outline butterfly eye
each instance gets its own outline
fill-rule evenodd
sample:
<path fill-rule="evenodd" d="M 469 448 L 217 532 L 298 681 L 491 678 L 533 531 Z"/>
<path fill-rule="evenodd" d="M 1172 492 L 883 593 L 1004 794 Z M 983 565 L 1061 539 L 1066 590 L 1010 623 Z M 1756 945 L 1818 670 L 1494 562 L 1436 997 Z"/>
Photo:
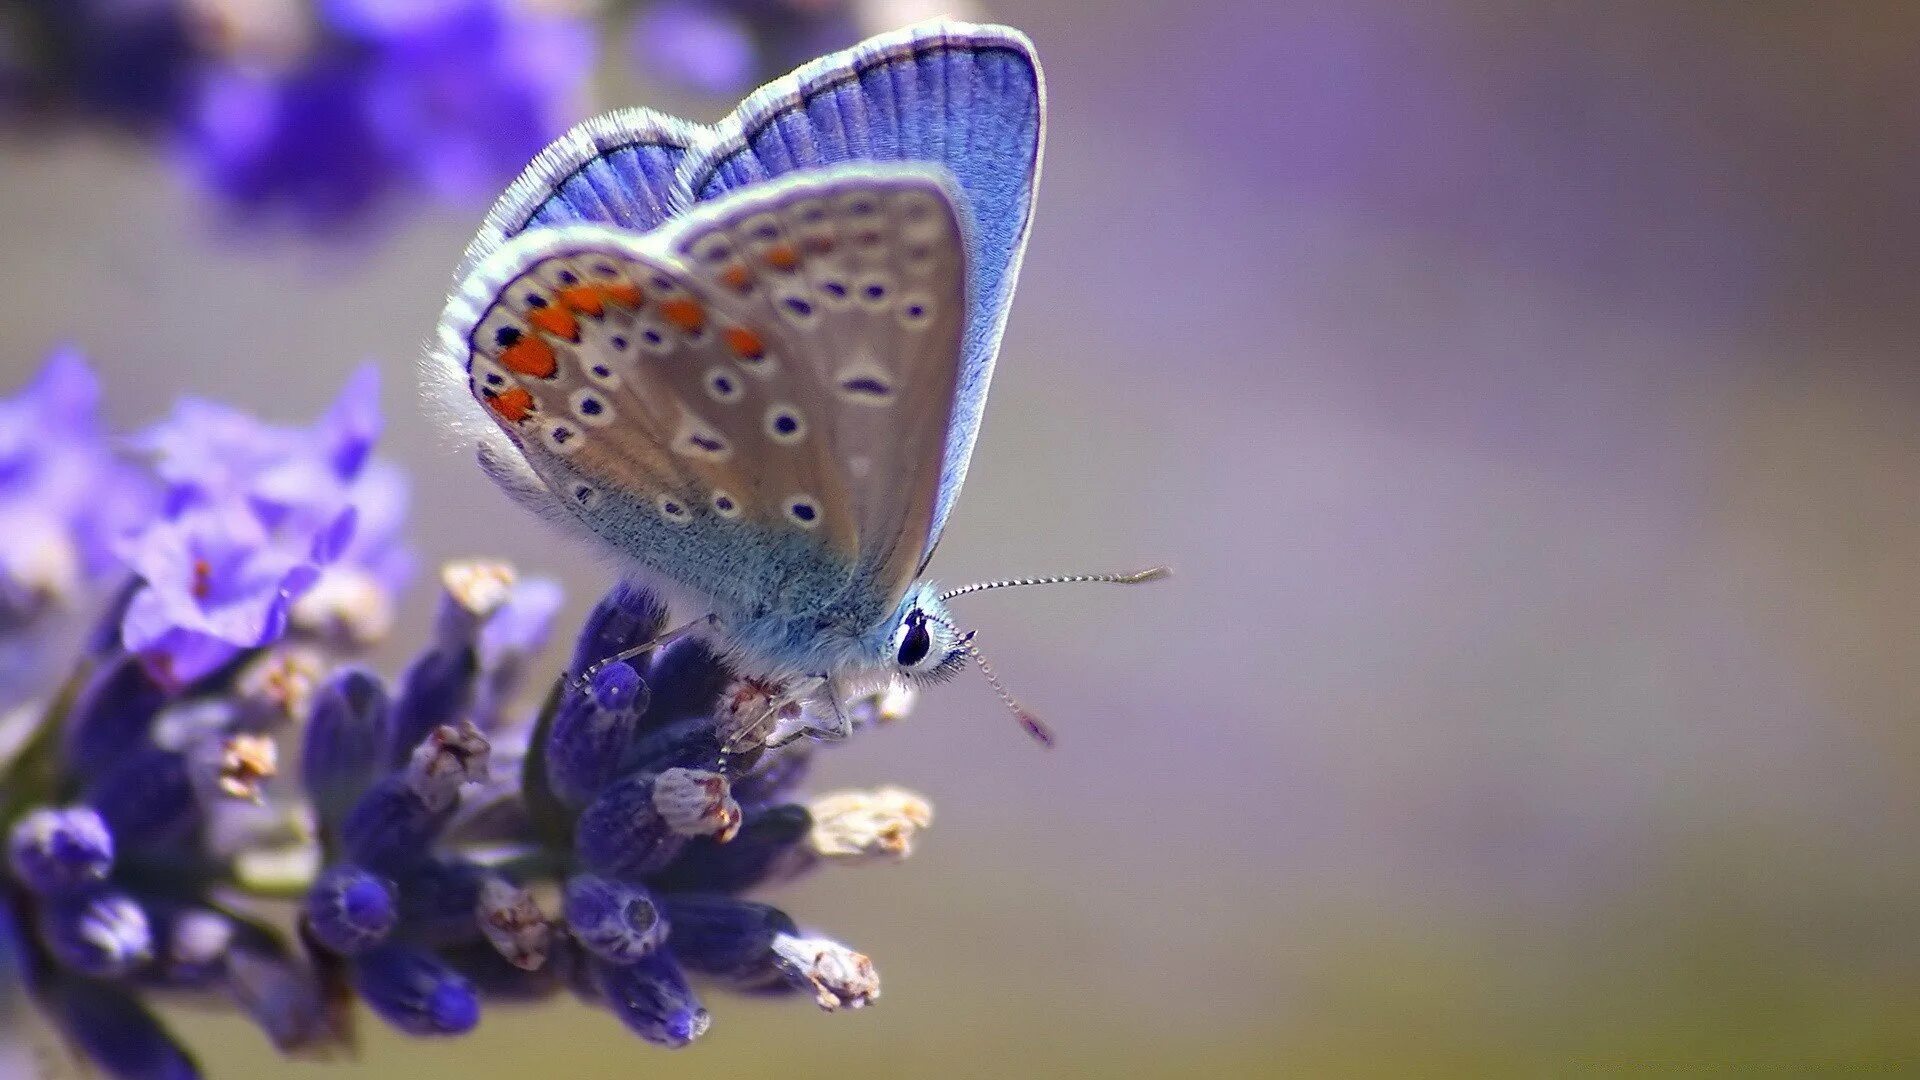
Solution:
<path fill-rule="evenodd" d="M 917 610 L 909 613 L 904 623 L 896 655 L 896 662 L 902 667 L 911 668 L 918 667 L 928 658 L 932 649 L 932 638 L 923 615 Z"/>

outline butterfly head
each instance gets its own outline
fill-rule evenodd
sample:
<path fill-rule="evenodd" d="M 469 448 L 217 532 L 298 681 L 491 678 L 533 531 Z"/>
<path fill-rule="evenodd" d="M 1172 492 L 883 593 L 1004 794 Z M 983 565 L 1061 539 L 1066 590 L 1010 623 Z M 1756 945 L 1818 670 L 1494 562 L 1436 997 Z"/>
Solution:
<path fill-rule="evenodd" d="M 951 599 L 974 592 L 1013 587 L 1089 582 L 1136 584 L 1162 579 L 1170 572 L 1164 567 L 1154 567 L 1131 574 L 1086 574 L 980 582 L 940 593 L 930 582 L 920 582 L 910 589 L 892 617 L 888 639 L 889 661 L 901 677 L 914 682 L 942 681 L 953 676 L 971 661 L 993 687 L 1025 731 L 1041 745 L 1052 746 L 1054 738 L 1047 726 L 1008 692 L 993 671 L 974 639 L 974 632 L 959 630 L 945 605 Z"/>
<path fill-rule="evenodd" d="M 964 668 L 969 657 L 967 645 L 972 635 L 957 629 L 948 610 L 931 583 L 922 582 L 909 591 L 896 610 L 885 641 L 886 661 L 900 677 L 915 683 L 941 682 L 952 677 Z"/>

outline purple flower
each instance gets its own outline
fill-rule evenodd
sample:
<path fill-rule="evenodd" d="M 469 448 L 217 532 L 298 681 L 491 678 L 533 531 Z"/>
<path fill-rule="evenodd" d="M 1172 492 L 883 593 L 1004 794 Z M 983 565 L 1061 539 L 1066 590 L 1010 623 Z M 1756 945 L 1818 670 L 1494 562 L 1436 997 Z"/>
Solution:
<path fill-rule="evenodd" d="M 641 73 L 713 96 L 735 95 L 750 83 L 758 67 L 755 45 L 743 20 L 713 4 L 675 0 L 647 6 L 636 15 L 629 37 L 629 48 Z"/>
<path fill-rule="evenodd" d="M 52 354 L 36 377 L 14 397 L 0 401 L 0 518 L 7 522 L 0 534 L 0 629 L 29 620 L 50 603 L 73 600 L 82 587 L 118 565 L 113 553 L 118 542 L 148 521 L 153 509 L 152 491 L 136 471 L 113 455 L 97 415 L 100 383 L 75 350 L 63 349 Z"/>
<path fill-rule="evenodd" d="M 233 543 L 275 559 L 296 558 L 311 565 L 289 584 L 290 599 L 312 592 L 296 609 L 269 611 L 277 620 L 292 615 L 302 627 L 360 646 L 380 639 L 391 625 L 393 596 L 410 574 L 412 557 L 400 539 L 409 496 L 404 475 L 390 464 L 370 457 L 380 429 L 378 371 L 370 363 L 355 371 L 331 408 L 305 429 L 269 424 L 234 409 L 195 399 L 182 399 L 168 419 L 148 429 L 137 440 L 169 487 L 168 505 L 175 515 L 243 509 L 259 523 L 260 537 L 236 523 Z M 155 598 L 135 598 L 152 617 Z M 232 628 L 214 636 L 233 642 Z"/>
<path fill-rule="evenodd" d="M 643 73 L 702 93 L 731 97 L 745 89 L 756 78 L 786 72 L 819 53 L 845 47 L 859 37 L 852 4 L 839 0 L 663 0 L 643 7 L 630 29 L 628 49 Z M 881 20 L 896 26 L 899 20 Z"/>
<path fill-rule="evenodd" d="M 314 550 L 300 550 L 275 541 L 256 516 L 239 507 L 191 511 L 176 520 L 157 523 L 127 545 L 124 556 L 145 584 L 130 604 L 122 624 L 123 646 L 145 657 L 160 678 L 175 685 L 187 685 L 221 667 L 242 652 L 271 643 L 285 631 L 291 602 L 317 579 L 319 572 Z"/>
<path fill-rule="evenodd" d="M 415 193 L 464 202 L 484 201 L 578 116 L 578 100 L 596 53 L 591 24 L 578 18 L 497 0 L 333 0 L 320 6 L 323 26 L 335 36 L 286 73 L 239 67 L 215 68 L 202 79 L 182 141 L 184 155 L 210 191 L 243 216 L 279 216 L 314 232 L 347 231 Z"/>
<path fill-rule="evenodd" d="M 243 221 L 278 217 L 299 228 L 315 233 L 338 232 L 364 222 L 402 182 L 401 166 L 368 98 L 366 62 L 358 56 L 321 56 L 284 73 L 234 66 L 214 67 L 201 78 L 180 138 L 183 157 L 205 187 Z"/>
<path fill-rule="evenodd" d="M 154 472 L 168 485 L 168 509 L 177 513 L 193 507 L 247 500 L 259 511 L 263 521 L 277 528 L 290 518 L 332 518 L 351 500 L 351 485 L 365 474 L 372 446 L 379 433 L 377 366 L 367 363 L 354 371 L 334 404 L 312 425 L 300 427 L 268 423 L 230 406 L 193 397 L 179 398 L 170 416 L 137 435 L 133 444 L 150 458 Z"/>
<path fill-rule="evenodd" d="M 488 199 L 580 114 L 580 95 L 593 63 L 596 45 L 590 24 L 556 12 L 539 12 L 501 0 L 427 4 L 431 13 L 390 26 L 374 50 L 368 88 L 373 114 L 395 158 L 428 192 L 449 201 L 468 202 Z"/>
<path fill-rule="evenodd" d="M 170 415 L 132 438 L 133 446 L 148 457 L 154 472 L 167 486 L 167 509 L 174 514 L 193 506 L 225 501 L 242 494 L 260 473 L 293 452 L 299 443 L 299 433 L 289 428 L 268 424 L 245 412 L 227 405 L 185 395 L 177 400 Z"/>

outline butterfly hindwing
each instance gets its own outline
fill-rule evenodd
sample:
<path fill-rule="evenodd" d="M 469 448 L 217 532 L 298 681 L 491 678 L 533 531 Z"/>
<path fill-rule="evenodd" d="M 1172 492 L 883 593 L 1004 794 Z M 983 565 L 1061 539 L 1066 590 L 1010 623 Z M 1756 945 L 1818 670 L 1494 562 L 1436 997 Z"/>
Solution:
<path fill-rule="evenodd" d="M 461 278 L 502 243 L 528 229 L 593 221 L 645 233 L 666 221 L 686 201 L 677 186 L 676 171 L 692 148 L 703 145 L 711 137 L 709 128 L 647 109 L 633 108 L 598 116 L 579 124 L 542 151 L 493 206 L 456 273 Z"/>
<path fill-rule="evenodd" d="M 1032 44 L 1022 33 L 1005 27 L 937 21 L 875 38 L 859 46 L 814 62 L 756 92 L 684 158 L 679 179 L 687 197 L 697 203 L 800 170 L 848 161 L 921 161 L 943 166 L 955 176 L 971 226 L 968 244 L 970 315 L 942 464 L 943 475 L 930 532 L 936 541 L 960 489 L 975 441 L 1011 296 L 1026 244 L 1040 164 L 1044 117 L 1044 84 Z"/>
<path fill-rule="evenodd" d="M 913 579 L 928 546 L 966 318 L 965 243 L 950 183 L 942 170 L 906 165 L 852 165 L 799 173 L 742 191 L 698 211 L 670 229 L 672 249 L 707 290 L 727 296 L 758 331 L 735 340 L 736 362 L 756 380 L 784 383 L 800 437 L 821 439 L 843 474 L 860 547 L 860 572 L 880 594 L 896 599 Z M 748 448 L 778 449 L 773 443 L 745 439 Z"/>
<path fill-rule="evenodd" d="M 779 345 L 742 357 L 743 341 L 780 341 L 737 302 L 693 279 L 659 241 L 589 224 L 532 231 L 509 242 L 479 267 L 462 288 L 467 315 L 443 323 L 443 348 L 465 359 L 469 387 L 556 501 L 625 555 L 725 607 L 804 588 L 809 596 L 845 588 L 853 575 L 858 539 L 842 474 L 822 433 L 812 431 L 794 401 L 807 395 L 805 364 L 783 364 Z"/>

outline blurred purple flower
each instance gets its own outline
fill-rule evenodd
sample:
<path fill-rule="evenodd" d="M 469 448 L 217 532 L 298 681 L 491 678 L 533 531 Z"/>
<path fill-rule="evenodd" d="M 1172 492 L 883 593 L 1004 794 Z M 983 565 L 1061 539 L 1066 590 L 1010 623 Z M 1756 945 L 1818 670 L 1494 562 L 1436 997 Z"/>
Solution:
<path fill-rule="evenodd" d="M 646 7 L 637 14 L 630 32 L 629 48 L 639 69 L 648 76 L 715 96 L 736 94 L 749 85 L 759 66 L 749 28 L 739 17 L 712 4 L 683 0 L 671 0 Z"/>
<path fill-rule="evenodd" d="M 167 513 L 176 514 L 196 506 L 218 504 L 244 495 L 259 475 L 297 450 L 302 436 L 295 429 L 267 424 L 252 415 L 227 405 L 194 397 L 178 398 L 169 417 L 133 437 L 133 447 L 149 456 L 154 473 L 167 485 Z"/>
<path fill-rule="evenodd" d="M 182 145 L 211 192 L 243 214 L 279 214 L 312 231 L 340 231 L 365 222 L 383 207 L 419 192 L 441 199 L 476 201 L 487 199 L 572 121 L 596 49 L 591 23 L 558 12 L 533 11 L 505 0 L 439 0 L 399 3 L 376 0 L 335 0 L 321 5 L 320 17 L 336 38 L 286 73 L 232 66 L 211 69 L 202 81 Z"/>
<path fill-rule="evenodd" d="M 122 624 L 123 645 L 142 656 L 164 681 L 183 686 L 221 667 L 244 651 L 271 643 L 285 632 L 290 604 L 318 578 L 320 561 L 328 552 L 293 548 L 272 538 L 256 516 L 239 507 L 190 511 L 178 519 L 157 523 L 126 546 L 126 559 L 145 583 L 130 605 Z"/>
<path fill-rule="evenodd" d="M 396 159 L 430 194 L 452 201 L 485 201 L 582 113 L 581 92 L 593 63 L 597 43 L 590 23 L 554 11 L 540 12 L 502 0 L 467 0 L 463 3 L 433 3 L 438 17 L 422 19 L 380 40 L 373 54 L 369 89 L 375 117 Z"/>
<path fill-rule="evenodd" d="M 368 95 L 366 63 L 356 56 L 324 56 L 284 73 L 237 66 L 213 67 L 202 77 L 181 135 L 183 152 L 207 190 L 243 219 L 278 215 L 299 228 L 317 232 L 339 231 L 365 220 L 401 181 L 400 166 Z"/>
<path fill-rule="evenodd" d="M 381 429 L 378 368 L 369 363 L 354 371 L 332 406 L 312 425 L 302 428 L 268 424 L 244 412 L 200 399 L 181 399 L 169 418 L 150 428 L 136 440 L 169 488 L 168 510 L 175 515 L 200 507 L 246 506 L 282 548 L 309 551 L 328 574 L 302 622 L 314 628 L 338 627 L 354 640 L 375 640 L 389 621 L 385 609 L 412 572 L 412 556 L 401 541 L 409 491 L 402 471 L 370 456 Z"/>
<path fill-rule="evenodd" d="M 7 525 L 0 533 L 0 629 L 27 621 L 49 604 L 71 599 L 84 586 L 116 567 L 116 543 L 145 523 L 153 511 L 153 493 L 138 472 L 113 455 L 97 415 L 100 383 L 75 350 L 56 350 L 30 384 L 12 398 L 0 400 L 0 517 Z"/>

